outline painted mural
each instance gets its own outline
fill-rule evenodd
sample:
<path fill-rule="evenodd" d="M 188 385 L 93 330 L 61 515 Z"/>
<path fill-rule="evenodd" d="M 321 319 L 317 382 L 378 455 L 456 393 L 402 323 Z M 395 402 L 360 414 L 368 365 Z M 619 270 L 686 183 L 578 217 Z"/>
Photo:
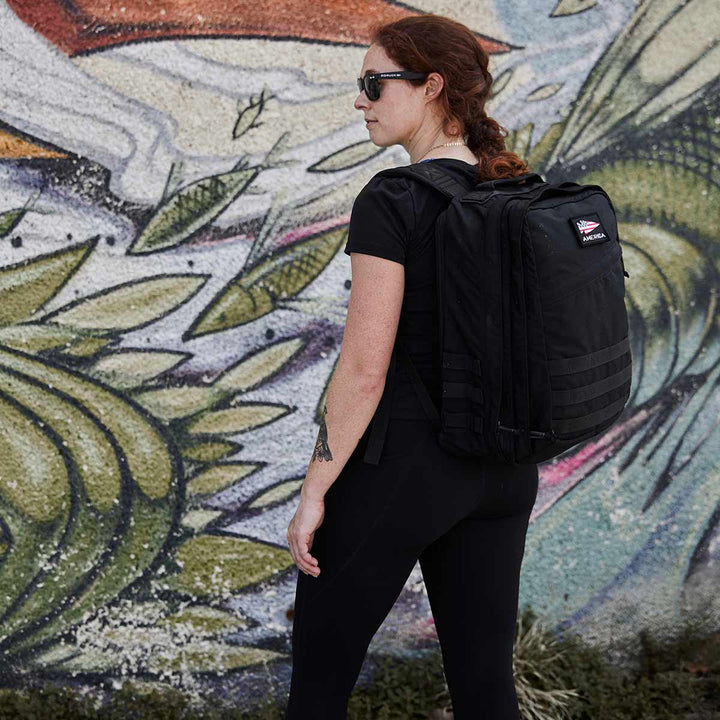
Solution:
<path fill-rule="evenodd" d="M 489 112 L 510 130 L 506 143 L 547 179 L 600 183 L 615 201 L 624 253 L 633 360 L 633 393 L 621 420 L 602 437 L 541 465 L 540 489 L 527 540 L 520 599 L 558 628 L 572 628 L 606 647 L 647 627 L 660 635 L 689 615 L 717 625 L 720 548 L 720 345 L 718 319 L 720 196 L 720 7 L 711 0 L 478 0 L 469 3 L 305 0 L 301 17 L 293 0 L 264 3 L 3 0 L 0 6 L 0 681 L 13 685 L 29 673 L 83 684 L 131 677 L 190 688 L 213 688 L 247 699 L 271 689 L 281 695 L 289 678 L 290 636 L 296 572 L 284 538 L 318 431 L 319 413 L 340 349 L 350 286 L 350 261 L 342 252 L 353 197 L 377 170 L 409 162 L 403 149 L 374 147 L 352 102 L 371 24 L 427 11 L 455 17 L 471 27 L 491 54 L 496 82 Z M 415 650 L 437 641 L 418 566 L 369 650 Z"/>

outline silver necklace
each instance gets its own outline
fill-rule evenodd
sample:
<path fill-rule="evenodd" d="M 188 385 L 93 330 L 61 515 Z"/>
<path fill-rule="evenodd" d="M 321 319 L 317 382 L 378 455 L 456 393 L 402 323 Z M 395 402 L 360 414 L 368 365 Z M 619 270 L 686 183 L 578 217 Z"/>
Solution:
<path fill-rule="evenodd" d="M 451 146 L 455 145 L 456 146 L 467 146 L 467 144 L 463 142 L 451 142 L 443 144 L 432 147 L 421 157 L 419 161 L 424 159 L 428 153 L 435 149 L 442 147 Z"/>

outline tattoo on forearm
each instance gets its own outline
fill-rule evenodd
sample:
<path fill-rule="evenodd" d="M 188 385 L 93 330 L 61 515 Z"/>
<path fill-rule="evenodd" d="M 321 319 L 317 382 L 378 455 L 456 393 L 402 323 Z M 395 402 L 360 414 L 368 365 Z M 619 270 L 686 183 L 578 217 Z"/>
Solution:
<path fill-rule="evenodd" d="M 333 459 L 328 443 L 328 434 L 324 416 L 327 412 L 327 408 L 325 405 L 323 412 L 323 416 L 321 420 L 320 428 L 315 447 L 311 460 L 316 460 L 320 461 Z"/>

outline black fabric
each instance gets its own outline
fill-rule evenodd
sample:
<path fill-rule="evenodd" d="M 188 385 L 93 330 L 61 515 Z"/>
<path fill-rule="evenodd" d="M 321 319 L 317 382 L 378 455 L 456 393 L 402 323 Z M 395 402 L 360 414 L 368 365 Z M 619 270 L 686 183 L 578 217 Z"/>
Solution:
<path fill-rule="evenodd" d="M 455 720 L 520 720 L 512 666 L 513 642 L 518 609 L 520 575 L 527 530 L 538 489 L 538 465 L 511 465 L 488 458 L 459 458 L 444 452 L 431 422 L 393 419 L 389 424 L 380 463 L 376 467 L 362 461 L 369 434 L 365 433 L 325 497 L 325 516 L 313 539 L 311 554 L 318 559 L 320 574 L 315 578 L 295 569 L 297 576 L 292 635 L 292 674 L 286 720 L 342 720 L 347 717 L 347 703 L 363 665 L 369 644 L 400 595 L 415 564 L 419 561 L 440 644 L 444 669 L 452 701 Z"/>
<path fill-rule="evenodd" d="M 440 407 L 441 385 L 439 359 L 439 342 L 436 297 L 435 239 L 434 232 L 436 218 L 447 205 L 448 200 L 428 186 L 410 178 L 386 178 L 375 176 L 365 185 L 356 198 L 352 210 L 345 253 L 357 252 L 385 258 L 405 265 L 405 290 L 398 331 L 416 368 L 436 405 Z M 426 419 L 425 413 L 405 369 L 398 363 L 396 367 L 390 417 L 400 419 Z M 440 164 L 460 182 L 470 187 L 475 181 L 477 166 L 452 158 L 438 158 L 422 161 Z"/>

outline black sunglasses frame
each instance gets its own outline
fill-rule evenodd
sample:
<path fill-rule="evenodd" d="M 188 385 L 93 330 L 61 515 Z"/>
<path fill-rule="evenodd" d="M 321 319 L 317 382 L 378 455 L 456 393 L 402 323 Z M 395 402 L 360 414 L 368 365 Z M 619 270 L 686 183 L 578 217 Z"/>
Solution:
<path fill-rule="evenodd" d="M 429 73 L 409 71 L 390 71 L 379 73 L 368 73 L 363 77 L 357 77 L 357 84 L 359 92 L 364 91 L 369 101 L 375 101 L 379 99 L 380 95 L 380 79 L 425 79 Z"/>

